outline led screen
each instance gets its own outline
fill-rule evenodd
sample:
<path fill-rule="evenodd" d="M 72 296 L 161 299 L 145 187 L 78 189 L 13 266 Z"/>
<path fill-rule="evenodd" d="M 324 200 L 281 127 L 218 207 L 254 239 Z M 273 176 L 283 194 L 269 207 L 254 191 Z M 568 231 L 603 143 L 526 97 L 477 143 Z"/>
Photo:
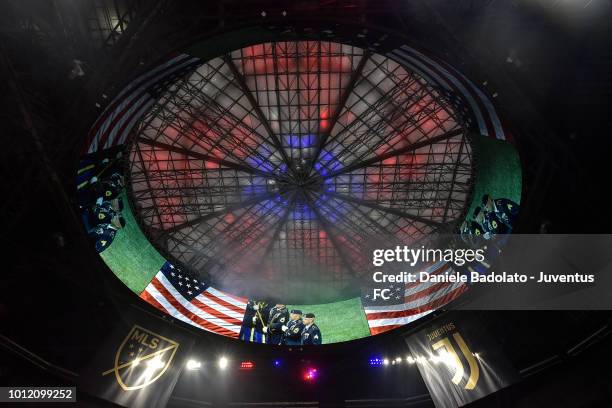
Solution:
<path fill-rule="evenodd" d="M 473 236 L 491 237 L 511 232 L 520 205 L 521 175 L 518 157 L 489 99 L 473 83 L 449 66 L 406 46 L 381 54 L 350 45 L 324 41 L 279 41 L 243 46 L 215 56 L 194 51 L 169 58 L 131 81 L 107 106 L 88 134 L 76 178 L 80 213 L 93 246 L 113 273 L 146 303 L 188 325 L 245 341 L 289 346 L 326 344 L 366 337 L 409 324 L 450 303 L 469 289 L 466 284 L 396 286 L 397 302 L 382 306 L 370 301 L 361 286 L 373 273 L 372 250 L 401 244 L 412 245 L 450 228 L 459 234 L 462 245 L 470 243 Z M 451 273 L 453 266 L 444 262 L 422 266 L 436 273 Z"/>

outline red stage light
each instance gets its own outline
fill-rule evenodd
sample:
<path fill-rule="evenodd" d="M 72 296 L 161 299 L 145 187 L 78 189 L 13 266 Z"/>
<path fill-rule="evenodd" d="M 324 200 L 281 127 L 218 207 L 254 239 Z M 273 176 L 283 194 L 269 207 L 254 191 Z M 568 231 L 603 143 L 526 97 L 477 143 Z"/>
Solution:
<path fill-rule="evenodd" d="M 255 364 L 251 361 L 242 361 L 240 365 L 240 370 L 251 370 L 255 368 Z"/>
<path fill-rule="evenodd" d="M 303 375 L 303 379 L 306 381 L 312 381 L 316 380 L 317 376 L 318 376 L 318 372 L 316 368 L 307 368 L 304 373 Z"/>

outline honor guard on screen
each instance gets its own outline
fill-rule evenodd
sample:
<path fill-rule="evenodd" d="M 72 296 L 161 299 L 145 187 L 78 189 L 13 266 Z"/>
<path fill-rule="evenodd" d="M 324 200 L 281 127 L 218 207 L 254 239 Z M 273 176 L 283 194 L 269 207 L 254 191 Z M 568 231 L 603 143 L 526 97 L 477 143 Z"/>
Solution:
<path fill-rule="evenodd" d="M 282 326 L 283 335 L 282 340 L 282 345 L 301 345 L 301 335 L 304 328 L 304 324 L 302 320 L 302 311 L 297 309 L 292 309 L 289 315 L 290 319 L 286 326 Z"/>
<path fill-rule="evenodd" d="M 315 315 L 312 313 L 306 313 L 304 316 L 304 327 L 301 336 L 301 340 L 303 345 L 321 345 L 322 341 L 321 331 L 315 323 Z"/>
<path fill-rule="evenodd" d="M 269 314 L 268 325 L 262 329 L 264 333 L 268 334 L 268 343 L 277 345 L 281 344 L 283 333 L 282 327 L 285 327 L 289 320 L 289 312 L 285 304 L 277 304 L 270 310 Z"/>

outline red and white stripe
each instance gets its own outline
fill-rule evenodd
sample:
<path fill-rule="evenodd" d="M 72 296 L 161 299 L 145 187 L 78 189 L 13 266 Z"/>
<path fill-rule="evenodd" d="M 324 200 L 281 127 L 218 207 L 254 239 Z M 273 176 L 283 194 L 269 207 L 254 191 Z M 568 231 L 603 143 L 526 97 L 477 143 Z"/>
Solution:
<path fill-rule="evenodd" d="M 467 77 L 448 64 L 425 55 L 411 47 L 404 45 L 387 54 L 388 57 L 393 59 L 420 75 L 428 82 L 442 87 L 461 97 L 473 113 L 479 132 L 483 135 L 492 137 L 502 140 L 510 140 L 510 134 L 505 129 L 494 105 L 489 97 Z"/>
<path fill-rule="evenodd" d="M 153 87 L 174 73 L 198 63 L 200 59 L 183 54 L 170 59 L 132 81 L 111 101 L 89 131 L 85 154 L 124 144 L 136 123 L 154 103 L 154 99 L 150 92 Z"/>
<path fill-rule="evenodd" d="M 413 322 L 456 299 L 468 289 L 467 285 L 461 282 L 451 283 L 418 282 L 406 284 L 404 303 L 385 306 L 363 306 L 372 336 L 404 325 Z M 432 275 L 453 273 L 452 269 L 447 262 L 438 262 L 424 269 Z"/>
<path fill-rule="evenodd" d="M 140 297 L 161 311 L 166 313 L 179 320 L 202 329 L 226 336 L 236 338 L 238 337 L 246 308 L 247 299 L 236 297 L 212 288 L 208 288 L 190 301 L 186 299 L 180 294 L 160 271 L 153 279 L 141 294 Z"/>

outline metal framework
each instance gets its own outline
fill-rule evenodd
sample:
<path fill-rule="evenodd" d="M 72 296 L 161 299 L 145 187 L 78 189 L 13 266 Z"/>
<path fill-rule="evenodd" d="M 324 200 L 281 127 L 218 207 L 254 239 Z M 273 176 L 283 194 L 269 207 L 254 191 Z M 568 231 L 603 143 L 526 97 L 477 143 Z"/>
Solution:
<path fill-rule="evenodd" d="M 93 40 L 97 43 L 101 44 L 105 47 L 110 47 L 115 45 L 120 37 L 134 18 L 135 10 L 140 7 L 141 0 L 92 0 L 87 15 L 87 20 L 88 30 Z"/>
<path fill-rule="evenodd" d="M 292 41 L 261 44 L 240 49 L 202 64 L 195 71 L 170 85 L 143 119 L 130 151 L 131 200 L 142 224 L 163 252 L 214 281 L 215 285 L 247 295 L 274 296 L 283 299 L 305 298 L 328 301 L 371 271 L 371 252 L 374 248 L 415 242 L 453 224 L 463 212 L 471 189 L 472 171 L 471 148 L 461 119 L 449 102 L 421 77 L 388 58 L 350 45 L 320 41 Z"/>

